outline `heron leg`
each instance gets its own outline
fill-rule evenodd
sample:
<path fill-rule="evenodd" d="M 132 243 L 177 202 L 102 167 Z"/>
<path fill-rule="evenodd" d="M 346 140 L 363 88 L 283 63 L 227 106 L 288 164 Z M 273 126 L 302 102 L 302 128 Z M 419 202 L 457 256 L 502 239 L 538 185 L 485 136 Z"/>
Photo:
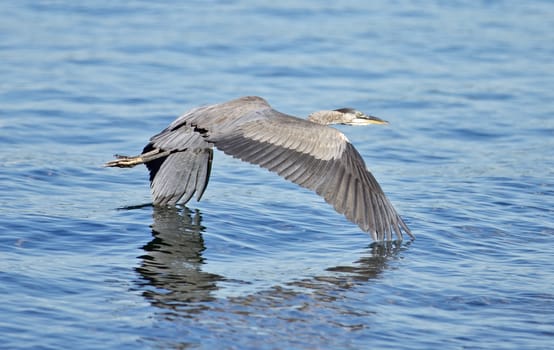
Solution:
<path fill-rule="evenodd" d="M 160 149 L 154 149 L 150 151 L 137 156 L 114 155 L 118 159 L 108 162 L 103 165 L 106 167 L 118 167 L 122 168 L 129 167 L 133 167 L 140 164 L 147 163 L 153 160 L 169 155 L 172 152 L 168 151 L 164 151 Z"/>

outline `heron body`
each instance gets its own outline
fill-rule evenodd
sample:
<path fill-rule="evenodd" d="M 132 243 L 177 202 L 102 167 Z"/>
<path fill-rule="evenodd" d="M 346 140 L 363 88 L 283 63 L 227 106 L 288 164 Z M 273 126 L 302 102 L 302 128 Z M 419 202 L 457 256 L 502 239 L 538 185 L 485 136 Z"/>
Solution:
<path fill-rule="evenodd" d="M 272 108 L 264 99 L 254 96 L 247 96 L 223 103 L 199 107 L 191 110 L 175 120 L 164 130 L 151 138 L 149 143 L 144 147 L 142 154 L 134 157 L 118 156 L 116 160 L 106 163 L 109 167 L 129 167 L 145 163 L 150 173 L 150 181 L 154 205 L 174 205 L 179 202 L 186 203 L 195 195 L 200 200 L 208 182 L 212 164 L 214 146 L 225 153 L 241 160 L 260 166 L 278 174 L 288 180 L 316 192 L 348 219 L 370 234 L 375 241 L 392 240 L 393 231 L 401 241 L 403 231 L 413 238 L 412 233 L 387 198 L 376 180 L 368 170 L 363 159 L 344 134 L 328 125 L 333 124 L 362 125 L 387 123 L 382 120 L 349 108 L 315 112 L 305 120 L 282 113 Z"/>

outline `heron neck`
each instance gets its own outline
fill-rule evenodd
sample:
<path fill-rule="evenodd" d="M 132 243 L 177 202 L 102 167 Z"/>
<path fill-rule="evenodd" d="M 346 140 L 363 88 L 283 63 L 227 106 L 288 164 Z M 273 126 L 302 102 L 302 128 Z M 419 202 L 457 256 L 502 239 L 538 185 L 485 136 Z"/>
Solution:
<path fill-rule="evenodd" d="M 340 119 L 341 113 L 336 111 L 330 110 L 324 110 L 322 111 L 318 111 L 313 113 L 308 116 L 308 120 L 315 123 L 323 125 L 337 124 L 339 119 Z"/>

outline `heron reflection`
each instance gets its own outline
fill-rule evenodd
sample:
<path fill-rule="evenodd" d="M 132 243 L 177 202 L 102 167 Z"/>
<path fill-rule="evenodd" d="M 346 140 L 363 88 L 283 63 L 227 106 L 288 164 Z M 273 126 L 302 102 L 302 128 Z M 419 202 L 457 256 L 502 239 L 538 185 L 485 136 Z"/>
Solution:
<path fill-rule="evenodd" d="M 144 297 L 153 305 L 163 309 L 170 310 L 176 315 L 186 316 L 203 310 L 210 307 L 210 302 L 217 303 L 216 291 L 220 288 L 217 283 L 228 281 L 225 277 L 204 271 L 205 266 L 202 254 L 205 249 L 202 234 L 204 230 L 201 213 L 197 210 L 192 211 L 184 207 L 155 207 L 153 213 L 152 240 L 143 247 L 144 254 L 140 256 L 141 264 L 136 269 L 141 278 L 137 284 Z M 309 294 L 319 302 L 325 302 L 339 291 L 370 282 L 387 269 L 388 261 L 409 246 L 398 242 L 388 242 L 384 244 L 372 244 L 359 260 L 350 264 L 327 268 L 326 272 L 306 279 L 288 281 L 281 285 L 247 295 L 227 298 L 229 302 L 255 308 L 292 298 L 309 290 Z M 232 288 L 228 285 L 224 288 Z"/>
<path fill-rule="evenodd" d="M 343 265 L 327 268 L 325 273 L 308 278 L 289 282 L 249 295 L 229 298 L 233 304 L 246 305 L 251 308 L 262 309 L 266 310 L 267 317 L 271 317 L 272 307 L 280 308 L 287 304 L 292 303 L 291 307 L 297 307 L 297 296 L 305 303 L 308 297 L 311 304 L 324 304 L 331 303 L 342 295 L 342 291 L 366 284 L 379 277 L 381 273 L 388 268 L 388 262 L 409 247 L 409 243 L 404 245 L 399 242 L 388 242 L 384 244 L 372 244 L 359 260 L 349 265 Z"/>
<path fill-rule="evenodd" d="M 217 289 L 216 282 L 222 280 L 221 276 L 202 271 L 203 260 L 202 253 L 205 249 L 202 233 L 204 228 L 201 224 L 202 217 L 198 209 L 192 212 L 187 207 L 155 207 L 153 213 L 152 235 L 153 239 L 143 247 L 145 253 L 140 258 L 142 259 L 141 266 L 136 269 L 143 278 L 142 287 L 155 287 L 144 289 L 143 294 L 154 304 L 164 307 L 171 307 L 176 302 L 183 303 L 213 300 L 211 293 Z"/>
<path fill-rule="evenodd" d="M 329 284 L 334 288 L 349 288 L 355 285 L 364 283 L 376 278 L 386 269 L 389 259 L 393 259 L 402 251 L 408 248 L 410 242 L 403 244 L 399 242 L 392 241 L 379 244 L 371 244 L 368 252 L 353 264 L 347 265 L 343 265 L 327 268 L 328 274 L 314 277 L 314 278 L 291 282 L 290 285 L 300 286 L 320 290 L 324 284 Z"/>

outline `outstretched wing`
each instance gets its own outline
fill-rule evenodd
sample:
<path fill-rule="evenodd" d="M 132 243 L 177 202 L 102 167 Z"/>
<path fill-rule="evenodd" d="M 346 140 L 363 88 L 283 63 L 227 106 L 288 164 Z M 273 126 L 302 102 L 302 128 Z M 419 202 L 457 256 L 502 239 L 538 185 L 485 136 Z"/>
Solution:
<path fill-rule="evenodd" d="M 196 127 L 208 129 L 208 140 L 225 153 L 242 160 L 258 165 L 278 174 L 286 179 L 303 187 L 313 190 L 320 195 L 338 211 L 357 224 L 363 230 L 370 233 L 374 240 L 391 240 L 393 231 L 402 239 L 402 230 L 412 237 L 411 232 L 385 195 L 374 177 L 367 169 L 362 157 L 342 133 L 335 129 L 283 114 L 270 108 L 266 108 L 246 114 L 235 120 L 232 128 L 221 128 L 210 130 L 213 126 L 200 120 L 195 121 Z"/>

